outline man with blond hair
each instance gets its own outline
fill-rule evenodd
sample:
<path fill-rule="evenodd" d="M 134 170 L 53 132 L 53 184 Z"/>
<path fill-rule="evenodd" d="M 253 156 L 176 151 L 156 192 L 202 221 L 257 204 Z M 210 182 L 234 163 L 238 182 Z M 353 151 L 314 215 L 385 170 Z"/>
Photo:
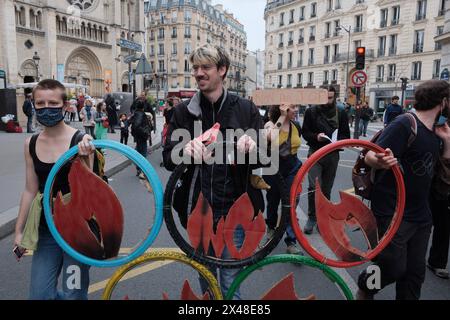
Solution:
<path fill-rule="evenodd" d="M 173 161 L 172 151 L 179 141 L 172 141 L 172 135 L 176 129 L 184 129 L 188 131 L 192 140 L 187 143 L 181 152 L 191 158 L 200 162 L 211 159 L 212 155 L 203 143 L 194 138 L 194 122 L 201 121 L 202 132 L 206 131 L 218 122 L 221 126 L 221 132 L 225 137 L 225 129 L 242 130 L 253 129 L 257 131 L 263 129 L 263 124 L 257 108 L 251 101 L 232 94 L 224 88 L 224 81 L 230 66 L 230 57 L 221 47 L 204 46 L 196 49 L 190 56 L 190 61 L 193 68 L 193 74 L 198 85 L 199 91 L 191 100 L 179 104 L 175 109 L 169 124 L 167 140 L 164 146 L 163 157 L 165 167 L 169 170 L 174 170 L 176 165 Z M 258 192 L 252 188 L 249 182 L 249 175 L 251 171 L 248 164 L 240 164 L 233 166 L 226 164 L 208 164 L 204 163 L 200 166 L 189 166 L 189 170 L 201 170 L 200 174 L 195 175 L 200 179 L 201 191 L 211 206 L 213 211 L 214 224 L 216 225 L 222 216 L 226 216 L 233 203 L 246 191 L 254 203 L 254 199 L 263 199 L 258 197 Z M 223 294 L 227 292 L 231 284 L 239 272 L 239 269 L 220 269 L 220 283 Z M 237 148 L 239 152 L 247 153 L 254 151 L 257 145 L 256 140 L 244 134 L 237 140 Z M 235 242 L 239 248 L 242 244 L 245 236 L 243 228 L 239 228 L 235 234 Z M 207 285 L 201 278 L 200 282 L 203 291 L 207 291 Z M 225 249 L 222 258 L 230 258 L 229 251 Z M 239 289 L 232 298 L 240 299 Z M 185 200 L 196 203 L 195 198 Z M 190 182 L 182 181 L 191 185 L 195 184 Z M 191 212 L 183 212 L 187 216 Z"/>

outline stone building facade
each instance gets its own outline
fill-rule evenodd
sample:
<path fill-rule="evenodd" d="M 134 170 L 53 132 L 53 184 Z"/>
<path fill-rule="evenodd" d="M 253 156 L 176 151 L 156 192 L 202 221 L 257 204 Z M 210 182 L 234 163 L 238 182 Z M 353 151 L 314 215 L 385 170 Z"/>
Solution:
<path fill-rule="evenodd" d="M 368 75 L 368 81 L 363 91 L 363 95 L 370 105 L 381 112 L 394 94 L 401 96 L 401 78 L 409 78 L 409 85 L 406 91 L 405 104 L 411 104 L 415 87 L 425 80 L 439 77 L 441 66 L 441 45 L 435 41 L 435 37 L 443 33 L 444 24 L 445 0 L 268 0 L 265 11 L 266 33 L 266 51 L 265 86 L 269 88 L 284 87 L 321 87 L 331 84 L 336 86 L 342 99 L 346 96 L 347 68 L 347 58 L 349 58 L 349 75 L 353 71 L 355 60 L 355 47 L 366 46 L 366 71 Z M 351 88 L 347 93 L 350 102 L 355 99 Z"/>
<path fill-rule="evenodd" d="M 191 66 L 189 62 L 189 55 L 196 48 L 206 44 L 221 46 L 227 50 L 231 58 L 231 66 L 227 78 L 226 84 L 229 90 L 240 95 L 245 95 L 247 40 L 243 25 L 230 13 L 224 10 L 222 5 L 212 5 L 210 0 L 146 0 L 147 34 L 146 45 L 148 58 L 154 72 L 153 76 L 149 80 L 151 91 L 160 98 L 167 94 L 188 97 L 195 92 L 196 84 L 191 72 Z"/>
<path fill-rule="evenodd" d="M 123 62 L 123 57 L 130 54 L 128 50 L 117 46 L 117 39 L 124 38 L 139 43 L 144 43 L 144 0 L 138 0 L 13 0 L 3 0 L 0 9 L 0 69 L 6 70 L 8 86 L 13 87 L 21 83 L 32 82 L 46 78 L 52 78 L 69 83 L 83 85 L 85 93 L 95 97 L 101 97 L 108 91 L 121 91 L 128 88 L 128 65 Z M 34 58 L 39 56 L 39 64 Z"/>

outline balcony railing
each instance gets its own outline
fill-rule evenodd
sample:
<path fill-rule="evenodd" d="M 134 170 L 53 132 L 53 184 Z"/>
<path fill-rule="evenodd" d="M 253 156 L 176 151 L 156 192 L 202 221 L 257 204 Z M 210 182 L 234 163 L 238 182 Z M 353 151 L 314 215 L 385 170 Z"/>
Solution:
<path fill-rule="evenodd" d="M 300 37 L 298 40 L 298 44 L 303 44 L 304 42 L 304 37 Z"/>
<path fill-rule="evenodd" d="M 283 42 L 281 42 L 278 44 L 278 48 L 282 48 L 284 46 Z"/>
<path fill-rule="evenodd" d="M 305 19 L 305 17 L 304 16 L 300 16 L 299 21 L 304 21 Z"/>
<path fill-rule="evenodd" d="M 388 21 L 384 20 L 380 22 L 380 28 L 386 28 L 387 26 L 387 22 Z"/>
<path fill-rule="evenodd" d="M 318 16 L 317 15 L 315 12 L 313 14 L 312 12 L 310 18 L 314 18 Z"/>
<path fill-rule="evenodd" d="M 324 64 L 328 64 L 330 61 L 329 57 L 327 56 L 325 56 L 324 59 Z"/>
<path fill-rule="evenodd" d="M 292 88 L 292 84 L 287 84 L 287 88 Z"/>
<path fill-rule="evenodd" d="M 282 63 L 278 63 L 278 70 L 281 70 L 282 68 Z"/>
<path fill-rule="evenodd" d="M 292 68 L 292 62 L 288 62 L 287 65 L 288 70 L 289 69 Z"/>
<path fill-rule="evenodd" d="M 325 36 L 326 39 L 331 37 L 331 32 L 327 32 L 326 31 Z"/>
<path fill-rule="evenodd" d="M 397 51 L 397 47 L 390 47 L 389 50 L 389 56 L 393 56 L 396 55 Z"/>
<path fill-rule="evenodd" d="M 309 59 L 308 62 L 308 66 L 314 65 L 314 59 Z"/>
<path fill-rule="evenodd" d="M 294 23 L 294 19 L 290 19 L 289 21 L 289 25 L 290 24 Z"/>
<path fill-rule="evenodd" d="M 399 24 L 399 19 L 393 19 L 391 22 L 391 26 L 394 26 Z"/>
<path fill-rule="evenodd" d="M 439 16 L 444 16 L 445 15 L 445 11 L 447 10 L 439 10 L 438 15 Z"/>
<path fill-rule="evenodd" d="M 177 68 L 172 68 L 171 71 L 173 73 L 177 73 L 177 71 L 178 73 Z"/>
<path fill-rule="evenodd" d="M 288 46 L 292 46 L 294 42 L 293 40 L 289 40 L 288 42 Z"/>
<path fill-rule="evenodd" d="M 310 43 L 312 41 L 315 41 L 315 36 L 310 36 L 309 39 Z"/>
<path fill-rule="evenodd" d="M 357 26 L 355 27 L 353 32 L 355 33 L 362 32 L 363 31 L 363 27 L 361 26 Z"/>
<path fill-rule="evenodd" d="M 172 34 L 171 37 L 172 39 L 177 38 L 177 34 Z"/>
<path fill-rule="evenodd" d="M 418 21 L 425 20 L 426 18 L 426 14 L 417 14 L 416 17 L 416 21 Z"/>
<path fill-rule="evenodd" d="M 442 48 L 442 43 L 438 42 L 436 42 L 435 45 L 435 51 L 443 49 Z"/>
<path fill-rule="evenodd" d="M 184 38 L 191 38 L 191 34 L 184 34 Z"/>
<path fill-rule="evenodd" d="M 382 77 L 376 77 L 376 82 L 383 82 L 384 78 Z"/>
<path fill-rule="evenodd" d="M 415 44 L 413 47 L 413 53 L 419 53 L 423 52 L 424 46 L 423 44 Z"/>
<path fill-rule="evenodd" d="M 378 49 L 378 55 L 376 56 L 380 57 L 384 57 L 385 55 L 385 49 Z"/>
<path fill-rule="evenodd" d="M 421 75 L 419 74 L 412 74 L 411 76 L 411 80 L 421 80 Z"/>
<path fill-rule="evenodd" d="M 284 26 L 284 22 L 280 22 L 279 26 L 281 27 Z"/>
<path fill-rule="evenodd" d="M 333 31 L 333 37 L 336 37 L 340 35 L 339 31 L 335 31 L 334 33 Z"/>
<path fill-rule="evenodd" d="M 394 82 L 395 80 L 395 76 L 388 76 L 387 79 L 388 82 Z"/>
<path fill-rule="evenodd" d="M 302 67 L 303 66 L 303 62 L 304 61 L 300 60 L 298 61 L 297 62 L 297 67 Z"/>
<path fill-rule="evenodd" d="M 333 62 L 346 62 L 347 60 L 347 53 L 340 53 L 334 56 L 333 57 Z M 366 50 L 366 59 L 374 58 L 375 57 L 375 53 L 373 49 L 368 49 L 370 50 Z M 355 52 L 350 52 L 349 59 L 351 61 L 355 61 Z"/>

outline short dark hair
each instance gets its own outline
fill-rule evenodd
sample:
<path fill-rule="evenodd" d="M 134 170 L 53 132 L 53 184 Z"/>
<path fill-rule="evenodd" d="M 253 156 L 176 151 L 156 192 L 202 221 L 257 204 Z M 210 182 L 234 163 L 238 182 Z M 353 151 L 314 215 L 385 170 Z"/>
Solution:
<path fill-rule="evenodd" d="M 391 100 L 392 101 L 396 100 L 400 100 L 401 99 L 397 96 L 393 96 Z"/>
<path fill-rule="evenodd" d="M 450 96 L 450 84 L 443 80 L 429 80 L 420 85 L 416 89 L 415 94 L 415 98 L 416 102 L 415 107 L 416 110 L 430 110 L 441 104 L 443 99 L 446 98 L 448 99 Z"/>
<path fill-rule="evenodd" d="M 137 100 L 136 103 L 136 110 L 144 110 L 145 106 L 145 102 L 141 100 Z"/>
<path fill-rule="evenodd" d="M 66 89 L 64 85 L 60 82 L 56 80 L 52 79 L 47 79 L 40 81 L 34 88 L 32 92 L 32 97 L 34 100 L 36 92 L 40 90 L 54 90 L 58 89 L 62 90 L 63 94 L 62 95 L 62 99 L 64 102 L 67 101 Z"/>
<path fill-rule="evenodd" d="M 336 96 L 337 89 L 336 91 L 336 88 L 333 86 L 331 85 L 327 87 L 327 90 L 330 92 L 334 92 Z"/>

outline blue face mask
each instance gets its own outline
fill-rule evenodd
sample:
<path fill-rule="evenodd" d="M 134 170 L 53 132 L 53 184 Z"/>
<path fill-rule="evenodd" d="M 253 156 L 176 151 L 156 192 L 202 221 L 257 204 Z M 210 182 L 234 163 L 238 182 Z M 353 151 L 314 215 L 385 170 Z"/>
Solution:
<path fill-rule="evenodd" d="M 42 108 L 40 109 L 36 109 L 36 115 L 37 121 L 41 124 L 46 127 L 54 127 L 64 119 L 62 108 Z"/>

